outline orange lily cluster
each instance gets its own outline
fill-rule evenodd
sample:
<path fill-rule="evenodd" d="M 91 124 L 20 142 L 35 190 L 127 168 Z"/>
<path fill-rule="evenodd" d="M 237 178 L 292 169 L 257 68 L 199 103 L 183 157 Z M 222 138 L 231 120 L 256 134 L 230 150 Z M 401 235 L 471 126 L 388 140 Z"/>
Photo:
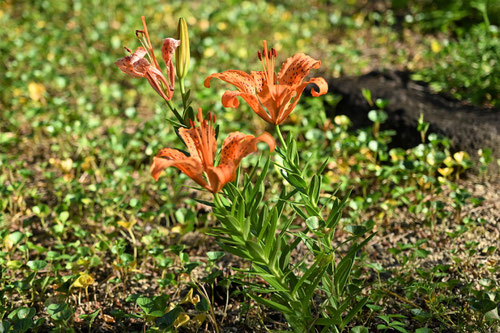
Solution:
<path fill-rule="evenodd" d="M 191 178 L 198 184 L 213 193 L 217 193 L 228 183 L 235 179 L 238 166 L 243 158 L 251 153 L 257 152 L 257 142 L 264 142 L 268 144 L 272 153 L 275 147 L 275 142 L 271 135 L 266 133 L 256 137 L 238 132 L 231 132 L 222 145 L 220 161 L 216 167 L 214 164 L 217 148 L 216 137 L 214 127 L 216 117 L 210 113 L 208 115 L 208 120 L 203 118 L 201 107 L 198 111 L 197 119 L 200 125 L 198 126 L 191 120 L 191 128 L 179 128 L 179 134 L 186 145 L 189 153 L 189 156 L 175 149 L 167 148 L 160 150 L 156 157 L 153 158 L 153 163 L 151 167 L 151 173 L 155 180 L 158 180 L 161 172 L 167 168 L 172 166 L 177 168 Z"/>
<path fill-rule="evenodd" d="M 268 50 L 266 41 L 264 41 L 264 51 L 258 52 L 258 56 L 263 66 L 263 71 L 253 71 L 249 74 L 238 70 L 230 70 L 220 73 L 215 73 L 206 78 L 204 84 L 206 88 L 210 87 L 210 80 L 215 77 L 235 86 L 239 90 L 235 91 L 227 90 L 222 97 L 222 103 L 224 107 L 238 108 L 239 104 L 238 96 L 244 99 L 257 115 L 269 123 L 276 125 L 283 123 L 296 106 L 306 86 L 311 83 L 315 84 L 320 90 L 312 90 L 311 94 L 315 97 L 325 94 L 328 90 L 328 85 L 325 79 L 321 77 L 313 78 L 304 82 L 311 69 L 318 69 L 322 62 L 302 53 L 298 53 L 286 60 L 282 65 L 277 76 L 274 71 L 277 54 L 275 49 Z"/>
<path fill-rule="evenodd" d="M 129 48 L 124 48 L 131 54 L 115 62 L 118 68 L 131 77 L 141 78 L 146 78 L 155 91 L 167 102 L 173 97 L 175 78 L 175 73 L 172 58 L 176 48 L 180 45 L 180 41 L 172 38 L 167 38 L 163 40 L 163 44 L 161 50 L 163 59 L 166 66 L 168 80 L 163 74 L 157 61 L 151 44 L 147 27 L 144 16 L 142 18 L 144 30 L 137 30 L 136 34 L 141 41 L 144 47 L 138 47 L 134 53 Z M 147 54 L 149 56 L 153 65 L 145 57 Z"/>
<path fill-rule="evenodd" d="M 324 95 L 328 90 L 327 82 L 321 76 L 304 82 L 311 69 L 318 69 L 322 62 L 299 52 L 285 61 L 277 75 L 274 70 L 277 53 L 273 47 L 269 51 L 264 40 L 264 50 L 257 53 L 263 67 L 263 71 L 253 71 L 249 74 L 238 70 L 229 70 L 222 73 L 214 73 L 205 79 L 204 85 L 209 88 L 211 78 L 217 78 L 234 85 L 238 90 L 225 92 L 222 97 L 222 106 L 235 108 L 239 106 L 238 96 L 244 99 L 255 112 L 264 120 L 275 125 L 283 123 L 296 106 L 306 86 L 313 82 L 319 90 L 312 90 L 312 96 Z M 190 128 L 179 128 L 178 134 L 187 147 L 189 154 L 170 148 L 164 148 L 152 159 L 151 172 L 154 179 L 158 180 L 162 171 L 169 167 L 176 167 L 204 188 L 213 193 L 217 193 L 228 183 L 235 179 L 238 166 L 244 157 L 257 151 L 257 142 L 265 142 L 272 152 L 275 147 L 275 140 L 268 132 L 256 137 L 238 132 L 231 132 L 224 142 L 221 150 L 219 164 L 215 163 L 217 150 L 216 135 L 214 127 L 216 119 L 214 114 L 208 113 L 208 119 L 204 119 L 201 107 L 196 117 L 198 125 L 190 119 Z M 166 66 L 167 76 L 164 76 L 154 54 L 144 17 L 142 17 L 144 30 L 135 31 L 143 46 L 138 48 L 133 53 L 126 47 L 130 54 L 114 63 L 129 76 L 146 78 L 155 91 L 168 102 L 174 94 L 175 71 L 172 60 L 173 54 L 181 42 L 172 38 L 164 38 L 161 52 Z M 149 56 L 150 62 L 144 57 Z"/>

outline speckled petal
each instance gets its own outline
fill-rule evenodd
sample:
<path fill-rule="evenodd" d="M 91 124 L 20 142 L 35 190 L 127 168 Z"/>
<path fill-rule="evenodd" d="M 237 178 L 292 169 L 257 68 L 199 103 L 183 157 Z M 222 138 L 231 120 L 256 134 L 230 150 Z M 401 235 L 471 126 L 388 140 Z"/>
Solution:
<path fill-rule="evenodd" d="M 322 62 L 314 59 L 309 56 L 302 53 L 298 53 L 293 56 L 287 59 L 283 64 L 279 72 L 278 77 L 278 81 L 280 85 L 288 85 L 293 86 L 301 83 L 306 76 L 308 75 L 310 70 L 319 68 Z"/>
<path fill-rule="evenodd" d="M 246 135 L 239 132 L 233 132 L 225 139 L 221 153 L 221 159 L 219 165 L 215 167 L 208 168 L 207 173 L 213 193 L 220 191 L 227 183 L 232 181 L 235 179 L 238 166 L 244 157 L 252 153 L 257 151 L 257 142 L 264 142 L 268 144 L 272 152 L 275 147 L 275 141 L 269 133 L 265 133 L 257 137 L 250 135 Z"/>
<path fill-rule="evenodd" d="M 164 148 L 153 158 L 153 162 L 151 166 L 151 173 L 154 179 L 158 181 L 161 172 L 167 168 L 172 166 L 177 168 L 188 176 L 201 186 L 211 191 L 211 189 L 203 177 L 203 168 L 199 159 L 192 157 L 188 157 L 184 154 L 176 149 Z"/>
<path fill-rule="evenodd" d="M 316 85 L 320 89 L 317 91 L 313 88 L 311 91 L 312 96 L 316 97 L 328 93 L 328 85 L 325 79 L 321 77 L 312 78 L 308 81 L 303 83 L 296 88 L 296 93 L 294 97 L 293 102 L 287 106 L 286 110 L 282 111 L 278 119 L 277 124 L 280 124 L 285 121 L 289 114 L 293 111 L 297 104 L 306 86 L 312 83 Z"/>
<path fill-rule="evenodd" d="M 248 74 L 242 71 L 236 70 L 230 70 L 220 73 L 216 73 L 212 74 L 205 79 L 204 83 L 205 87 L 210 88 L 210 79 L 215 78 L 222 80 L 235 86 L 239 91 L 247 93 L 255 93 L 255 83 L 253 78 Z"/>
<path fill-rule="evenodd" d="M 222 105 L 225 107 L 237 108 L 239 105 L 238 96 L 244 99 L 253 111 L 263 119 L 268 122 L 272 124 L 272 120 L 266 111 L 262 106 L 257 97 L 253 94 L 245 93 L 238 91 L 232 91 L 226 90 L 222 97 Z"/>

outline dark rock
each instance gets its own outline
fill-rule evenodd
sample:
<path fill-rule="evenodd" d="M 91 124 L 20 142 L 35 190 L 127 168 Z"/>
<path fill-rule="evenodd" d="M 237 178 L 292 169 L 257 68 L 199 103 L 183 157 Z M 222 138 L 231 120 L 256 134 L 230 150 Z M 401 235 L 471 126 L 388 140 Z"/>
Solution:
<path fill-rule="evenodd" d="M 329 111 L 331 117 L 335 114 L 345 114 L 352 120 L 355 128 L 365 127 L 372 125 L 366 114 L 372 109 L 361 94 L 363 88 L 370 90 L 374 101 L 378 98 L 386 99 L 390 101 L 386 109 L 389 116 L 388 121 L 380 128 L 396 130 L 398 134 L 394 139 L 395 144 L 403 148 L 412 147 L 420 143 L 420 136 L 417 130 L 417 125 L 420 114 L 424 114 L 424 120 L 431 124 L 428 133 L 436 133 L 444 135 L 451 140 L 453 149 L 467 151 L 472 156 L 476 156 L 479 148 L 491 148 L 494 158 L 500 158 L 500 110 L 471 105 L 457 100 L 445 95 L 433 93 L 425 83 L 411 81 L 410 73 L 395 71 L 375 71 L 359 77 L 346 77 L 329 80 L 329 92 L 341 95 L 342 99 L 334 110 Z"/>

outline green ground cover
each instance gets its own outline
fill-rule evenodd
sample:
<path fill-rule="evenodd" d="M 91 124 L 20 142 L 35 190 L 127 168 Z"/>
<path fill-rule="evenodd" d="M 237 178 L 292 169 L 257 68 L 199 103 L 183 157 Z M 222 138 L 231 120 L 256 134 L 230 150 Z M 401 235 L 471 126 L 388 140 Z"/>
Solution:
<path fill-rule="evenodd" d="M 161 147 L 181 147 L 168 121 L 170 112 L 145 81 L 126 77 L 113 63 L 126 54 L 121 46 L 138 47 L 134 31 L 141 28 L 140 15 L 147 17 L 153 44 L 159 46 L 162 38 L 175 35 L 178 17 L 186 17 L 190 29 L 192 58 L 189 80 L 195 106 L 216 113 L 225 133 L 232 131 L 276 133 L 243 103 L 237 110 L 223 108 L 219 98 L 228 86 L 218 83 L 206 90 L 202 80 L 211 73 L 229 69 L 260 70 L 256 52 L 265 38 L 276 47 L 280 61 L 299 51 L 323 61 L 319 72 L 325 77 L 362 73 L 375 68 L 410 69 L 437 89 L 475 103 L 498 106 L 498 13 L 500 8 L 492 1 L 464 6 L 462 2 L 362 1 L 267 2 L 101 1 L 85 1 L 8 1 L 0 3 L 0 43 L 2 57 L 0 79 L 0 331 L 170 331 L 247 331 L 288 330 L 287 322 L 279 312 L 256 303 L 238 277 L 238 270 L 246 264 L 226 254 L 206 231 L 218 223 L 209 207 L 194 199 L 210 199 L 210 194 L 193 190 L 187 177 L 170 167 L 158 183 L 148 173 L 152 158 Z M 372 230 L 378 233 L 358 254 L 350 285 L 369 300 L 344 331 L 363 332 L 494 332 L 499 329 L 498 310 L 500 299 L 498 177 L 486 171 L 489 163 L 498 163 L 486 147 L 480 152 L 452 152 L 448 138 L 427 132 L 424 118 L 415 134 L 423 143 L 405 151 L 392 142 L 393 131 L 379 131 L 379 125 L 385 121 L 384 102 L 365 94 L 375 110 L 368 115 L 374 126 L 354 131 L 346 117 L 327 118 L 325 109 L 332 110 L 339 99 L 332 95 L 303 99 L 282 129 L 297 140 L 305 178 L 314 176 L 304 165 L 321 165 L 326 155 L 330 158 L 322 174 L 321 201 L 334 192 L 339 199 L 350 195 L 335 238 L 340 243 L 361 230 Z M 283 183 L 276 168 L 271 166 L 266 184 L 266 202 L 277 203 Z M 243 169 L 265 161 L 257 153 L 244 160 Z M 298 230 L 309 227 L 299 216 L 294 223 Z M 306 257 L 296 271 L 304 273 L 310 263 Z M 299 246 L 293 256 L 300 262 L 305 252 Z M 479 56 L 478 68 L 466 66 Z"/>

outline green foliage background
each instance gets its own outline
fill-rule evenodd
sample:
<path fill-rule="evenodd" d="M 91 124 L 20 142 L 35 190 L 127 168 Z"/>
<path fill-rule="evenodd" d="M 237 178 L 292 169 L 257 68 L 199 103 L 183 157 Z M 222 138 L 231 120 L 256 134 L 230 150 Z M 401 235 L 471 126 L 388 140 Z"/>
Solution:
<path fill-rule="evenodd" d="M 178 17 L 185 17 L 190 27 L 192 59 L 188 88 L 193 90 L 194 105 L 216 113 L 225 133 L 235 130 L 258 133 L 269 129 L 243 102 L 238 110 L 224 110 L 220 103 L 220 96 L 227 86 L 216 82 L 210 90 L 201 85 L 207 75 L 229 69 L 260 70 L 256 54 L 264 38 L 277 49 L 279 61 L 300 51 L 322 60 L 322 68 L 317 73 L 326 77 L 362 73 L 375 68 L 396 68 L 412 70 L 440 90 L 478 103 L 497 104 L 499 99 L 498 30 L 499 7 L 492 1 L 486 2 L 492 27 L 484 28 L 482 14 L 467 1 L 278 1 L 159 1 L 113 0 L 112 1 L 3 1 L 0 5 L 0 202 L 0 237 L 2 241 L 0 288 L 2 318 L 31 297 L 41 304 L 48 300 L 39 298 L 48 285 L 67 289 L 86 270 L 102 280 L 116 269 L 125 271 L 134 265 L 131 249 L 118 222 L 139 221 L 134 229 L 140 244 L 138 265 L 162 278 L 159 289 L 174 283 L 179 276 L 162 275 L 173 260 L 166 252 L 175 253 L 186 265 L 189 261 L 177 245 L 172 226 L 178 226 L 182 233 L 206 226 L 207 215 L 197 216 L 199 208 L 185 184 L 187 178 L 171 167 L 161 181 L 154 182 L 149 173 L 151 158 L 161 147 L 181 148 L 171 127 L 164 119 L 171 114 L 145 80 L 127 78 L 113 63 L 125 55 L 123 45 L 133 49 L 139 45 L 134 30 L 142 28 L 140 15 L 146 16 L 153 44 L 159 52 L 161 39 L 175 35 Z M 336 157 L 325 178 L 324 190 L 332 191 L 341 183 L 343 195 L 351 185 L 356 190 L 349 204 L 349 220 L 362 223 L 368 210 L 373 218 L 384 211 L 383 220 L 391 219 L 397 207 L 406 206 L 415 214 L 443 214 L 444 218 L 452 218 L 445 209 L 423 202 L 424 194 L 408 200 L 406 189 L 390 187 L 397 181 L 414 185 L 421 175 L 436 185 L 437 169 L 450 154 L 447 140 L 434 136 L 431 144 L 410 151 L 388 150 L 391 133 L 382 133 L 376 140 L 368 129 L 355 134 L 347 132 L 347 122 L 333 126 L 326 118 L 324 107 L 334 107 L 336 100 L 332 95 L 321 99 L 305 99 L 292 116 L 288 127 L 301 143 L 300 151 L 311 151 L 310 160 L 320 161 L 325 153 Z M 415 279 L 414 261 L 390 282 L 397 286 L 410 284 L 409 299 L 435 293 L 446 299 L 451 308 L 463 310 L 455 321 L 464 327 L 487 326 L 482 317 L 456 301 L 452 286 L 430 285 L 426 283 L 446 269 L 419 272 L 423 279 Z M 490 310 L 489 296 L 473 289 L 478 285 L 471 282 L 464 293 L 481 314 Z M 453 212 L 460 211 L 471 200 L 467 192 L 452 187 Z M 447 321 L 440 297 L 429 301 L 435 322 Z M 66 317 L 54 319 L 51 304 L 40 315 L 58 325 L 74 315 L 67 305 L 62 312 Z M 419 244 L 394 249 L 395 256 L 415 250 L 414 259 L 423 257 Z M 453 232 L 458 237 L 470 229 L 461 223 Z M 492 278 L 487 289 L 498 299 L 498 292 Z M 244 167 L 256 162 L 256 155 L 245 160 Z M 433 164 L 427 161 L 428 148 L 432 154 Z M 48 261 L 51 272 L 43 271 Z M 449 73 L 456 73 L 454 80 L 449 80 Z M 270 190 L 276 198 L 277 187 Z M 477 61 L 478 67 L 466 65 Z M 136 280 L 145 279 L 137 273 Z M 475 252 L 473 243 L 468 249 Z"/>

